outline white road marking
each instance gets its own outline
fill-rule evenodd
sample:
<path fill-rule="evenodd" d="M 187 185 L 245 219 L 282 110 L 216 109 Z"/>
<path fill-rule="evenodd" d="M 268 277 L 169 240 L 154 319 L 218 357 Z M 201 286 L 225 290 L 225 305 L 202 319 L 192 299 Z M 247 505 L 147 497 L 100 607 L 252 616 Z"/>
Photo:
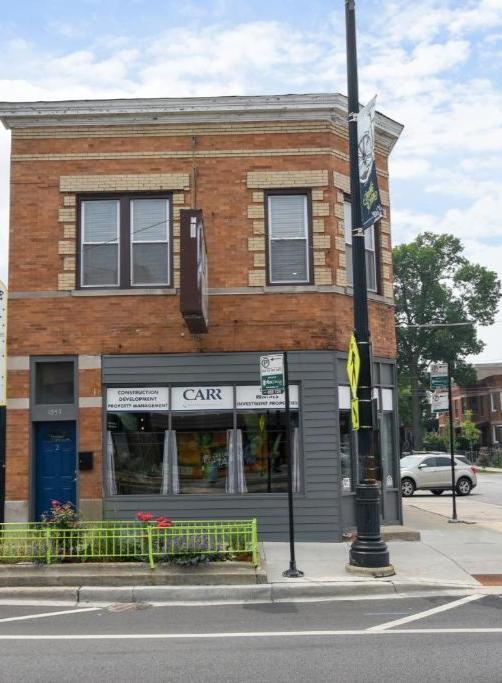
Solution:
<path fill-rule="evenodd" d="M 0 618 L 0 623 L 35 619 L 44 618 L 56 616 L 79 613 L 84 612 L 96 611 L 102 608 L 98 607 L 89 607 L 83 608 L 76 609 L 34 614 L 19 616 L 4 618 Z"/>
<path fill-rule="evenodd" d="M 405 617 L 368 628 L 368 632 L 373 632 L 382 631 L 414 621 L 421 619 L 446 611 L 450 610 L 473 601 L 480 599 L 484 595 L 480 594 L 473 594 L 443 605 Z"/>
<path fill-rule="evenodd" d="M 45 634 L 27 635 L 0 635 L 0 641 L 26 641 L 101 640 L 173 640 L 214 639 L 271 638 L 311 637 L 360 636 L 375 636 L 379 637 L 401 635 L 440 634 L 497 634 L 502 633 L 502 628 L 449 628 L 427 629 L 403 629 L 376 631 L 364 630 L 337 630 L 315 631 L 287 631 L 265 632 L 194 633 L 110 634 L 61 634 L 49 635 Z"/>

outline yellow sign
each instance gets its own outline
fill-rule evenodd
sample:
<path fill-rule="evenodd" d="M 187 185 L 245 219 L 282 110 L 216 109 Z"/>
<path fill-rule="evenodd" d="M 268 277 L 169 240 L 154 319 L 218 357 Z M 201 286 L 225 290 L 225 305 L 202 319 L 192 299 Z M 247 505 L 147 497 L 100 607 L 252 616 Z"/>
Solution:
<path fill-rule="evenodd" d="M 357 399 L 357 389 L 359 380 L 360 368 L 360 358 L 359 351 L 354 334 L 352 334 L 350 339 L 347 363 L 347 372 L 351 391 L 352 399 Z"/>
<path fill-rule="evenodd" d="M 353 431 L 359 431 L 359 403 L 358 399 L 351 399 L 351 423 Z"/>
<path fill-rule="evenodd" d="M 360 372 L 360 354 L 354 334 L 352 334 L 350 339 L 347 366 L 347 371 L 351 392 L 351 422 L 353 431 L 359 431 L 359 404 L 357 396 L 357 391 Z"/>

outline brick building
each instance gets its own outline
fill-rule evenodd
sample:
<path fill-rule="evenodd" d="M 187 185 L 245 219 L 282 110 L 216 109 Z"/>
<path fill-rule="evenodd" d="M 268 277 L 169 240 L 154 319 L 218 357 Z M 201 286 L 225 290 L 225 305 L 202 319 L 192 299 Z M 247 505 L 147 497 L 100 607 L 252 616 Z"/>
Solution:
<path fill-rule="evenodd" d="M 8 422 L 5 517 L 9 521 L 37 519 L 54 497 L 72 500 L 86 518 L 131 518 L 141 509 L 181 518 L 258 517 L 260 530 L 268 538 L 284 538 L 287 531 L 286 465 L 284 447 L 284 406 L 259 395 L 258 359 L 261 351 L 288 350 L 292 388 L 296 517 L 299 539 L 340 539 L 342 530 L 354 523 L 353 489 L 358 475 L 349 428 L 348 395 L 345 361 L 352 320 L 350 256 L 350 199 L 346 98 L 338 94 L 20 103 L 0 103 L 0 119 L 12 132 L 8 355 Z M 395 345 L 392 288 L 388 158 L 403 126 L 378 113 L 376 147 L 377 171 L 386 216 L 366 238 L 375 392 L 379 405 L 384 520 L 400 520 L 395 417 Z M 191 335 L 180 313 L 180 211 L 198 207 L 203 213 L 208 259 L 209 328 L 207 334 Z"/>
<path fill-rule="evenodd" d="M 464 420 L 466 411 L 471 411 L 472 419 L 481 432 L 480 442 L 482 446 L 492 446 L 502 444 L 502 363 L 481 363 L 474 365 L 477 377 L 477 384 L 467 387 L 460 387 L 455 385 L 452 389 L 452 395 L 454 419 L 456 428 L 460 432 L 460 423 Z M 444 425 L 446 419 L 443 415 L 440 419 L 440 426 Z"/>

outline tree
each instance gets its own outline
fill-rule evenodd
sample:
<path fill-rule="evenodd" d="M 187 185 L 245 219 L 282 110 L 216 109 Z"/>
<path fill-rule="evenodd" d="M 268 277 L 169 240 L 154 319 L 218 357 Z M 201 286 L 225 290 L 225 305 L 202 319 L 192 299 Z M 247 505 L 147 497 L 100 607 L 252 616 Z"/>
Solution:
<path fill-rule="evenodd" d="M 477 335 L 476 325 L 489 325 L 493 323 L 499 302 L 501 286 L 496 273 L 478 264 L 469 262 L 463 254 L 463 247 L 459 239 L 449 234 L 438 235 L 426 231 L 410 243 L 397 246 L 393 249 L 394 283 L 395 296 L 399 371 L 410 378 L 412 425 L 416 449 L 422 447 L 422 418 L 421 403 L 428 388 L 427 368 L 431 361 L 454 362 L 454 380 L 461 385 L 472 383 L 474 369 L 465 362 L 466 356 L 480 353 L 484 345 Z M 454 324 L 472 322 L 472 325 L 450 326 Z M 420 327 L 431 324 L 442 325 L 434 328 Z"/>
<path fill-rule="evenodd" d="M 461 429 L 461 437 L 467 442 L 469 450 L 473 450 L 474 446 L 479 442 L 481 434 L 481 430 L 476 426 L 472 419 L 473 413 L 471 410 L 466 410 L 464 414 L 464 419 L 460 425 Z"/>

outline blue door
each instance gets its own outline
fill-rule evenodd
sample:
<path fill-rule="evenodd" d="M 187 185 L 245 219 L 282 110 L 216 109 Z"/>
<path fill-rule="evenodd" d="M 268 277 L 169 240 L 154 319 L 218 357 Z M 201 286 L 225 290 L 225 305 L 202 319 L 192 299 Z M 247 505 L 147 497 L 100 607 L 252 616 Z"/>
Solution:
<path fill-rule="evenodd" d="M 36 520 L 40 519 L 42 514 L 50 510 L 52 500 L 57 500 L 63 503 L 68 501 L 75 505 L 76 501 L 76 422 L 41 422 L 35 423 L 36 435 L 35 439 L 36 449 L 35 467 L 36 471 Z"/>

